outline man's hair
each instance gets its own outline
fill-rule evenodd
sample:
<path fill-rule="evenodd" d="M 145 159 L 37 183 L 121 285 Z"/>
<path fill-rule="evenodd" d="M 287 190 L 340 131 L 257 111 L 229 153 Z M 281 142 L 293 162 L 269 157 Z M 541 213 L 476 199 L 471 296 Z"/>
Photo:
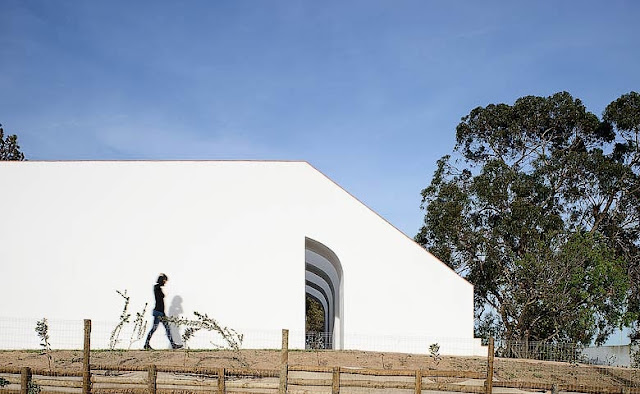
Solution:
<path fill-rule="evenodd" d="M 157 283 L 162 283 L 167 281 L 168 279 L 167 275 L 161 272 L 157 280 Z"/>

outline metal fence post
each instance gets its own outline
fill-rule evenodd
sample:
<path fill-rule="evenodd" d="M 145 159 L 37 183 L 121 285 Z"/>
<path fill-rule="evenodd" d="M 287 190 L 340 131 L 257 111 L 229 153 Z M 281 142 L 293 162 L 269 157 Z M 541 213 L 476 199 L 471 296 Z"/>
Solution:
<path fill-rule="evenodd" d="M 90 346 L 91 324 L 91 319 L 84 319 L 84 339 L 83 362 L 83 379 L 82 394 L 90 394 L 91 390 L 91 383 L 90 360 Z"/>
<path fill-rule="evenodd" d="M 494 338 L 489 338 L 488 352 L 487 367 L 487 377 L 485 383 L 485 394 L 492 394 L 493 381 L 494 363 Z"/>
<path fill-rule="evenodd" d="M 280 375 L 279 394 L 285 394 L 287 391 L 288 367 L 288 339 L 289 333 L 288 329 L 282 329 L 282 339 L 281 362 Z"/>

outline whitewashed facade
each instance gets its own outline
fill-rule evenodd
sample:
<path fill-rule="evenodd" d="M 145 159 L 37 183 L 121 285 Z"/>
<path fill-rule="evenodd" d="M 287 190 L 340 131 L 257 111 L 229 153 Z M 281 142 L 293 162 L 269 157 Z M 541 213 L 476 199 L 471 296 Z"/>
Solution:
<path fill-rule="evenodd" d="M 246 343 L 256 347 L 270 347 L 249 334 L 263 330 L 290 329 L 290 348 L 304 348 L 305 294 L 309 293 L 325 304 L 328 330 L 332 332 L 335 349 L 414 351 L 428 352 L 428 343 L 440 343 L 442 354 L 486 354 L 473 337 L 473 286 L 307 162 L 223 161 L 73 161 L 69 162 L 1 162 L 0 167 L 0 209 L 0 260 L 3 282 L 0 291 L 3 321 L 34 318 L 114 320 L 123 306 L 115 290 L 128 289 L 133 310 L 146 301 L 152 303 L 152 287 L 159 272 L 165 272 L 170 278 L 165 288 L 167 309 L 170 313 L 188 315 L 193 311 L 207 313 L 228 327 L 247 330 Z M 0 333 L 0 348 L 24 346 L 14 339 L 4 340 Z M 155 343 L 166 341 L 161 327 L 154 337 Z"/>

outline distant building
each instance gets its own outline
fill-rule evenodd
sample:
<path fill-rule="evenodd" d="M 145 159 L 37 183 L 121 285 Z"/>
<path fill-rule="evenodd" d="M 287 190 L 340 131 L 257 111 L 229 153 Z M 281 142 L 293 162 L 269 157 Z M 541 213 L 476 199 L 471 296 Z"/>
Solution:
<path fill-rule="evenodd" d="M 280 329 L 290 329 L 290 348 L 305 348 L 305 294 L 309 294 L 324 306 L 328 348 L 427 353 L 431 343 L 438 343 L 442 354 L 487 354 L 473 337 L 473 286 L 307 162 L 233 161 L 106 161 L 30 162 L 0 163 L 0 209 L 0 256 L 3 284 L 0 288 L 1 316 L 8 323 L 44 317 L 54 320 L 92 319 L 99 322 L 117 320 L 123 301 L 114 291 L 127 289 L 133 312 L 152 299 L 152 287 L 159 272 L 164 272 L 170 277 L 165 289 L 168 313 L 188 315 L 193 311 L 210 314 L 223 324 L 245 333 L 245 346 L 259 348 L 279 346 Z M 7 338 L 0 332 L 0 348 L 37 346 L 37 341 Z M 109 338 L 93 335 L 92 345 L 106 347 Z M 163 334 L 156 334 L 153 339 L 161 346 Z"/>

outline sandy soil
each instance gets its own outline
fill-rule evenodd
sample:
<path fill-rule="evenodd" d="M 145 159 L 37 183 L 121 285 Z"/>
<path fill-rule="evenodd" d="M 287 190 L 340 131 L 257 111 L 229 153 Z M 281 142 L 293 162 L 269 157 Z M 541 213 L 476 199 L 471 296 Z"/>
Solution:
<path fill-rule="evenodd" d="M 228 368 L 279 369 L 281 354 L 279 350 L 244 350 L 238 354 L 228 350 L 208 351 L 143 351 L 139 350 L 121 351 L 92 351 L 91 356 L 91 363 L 95 365 L 126 366 L 144 366 L 152 364 L 170 367 L 215 368 L 223 367 Z M 487 358 L 475 357 L 442 357 L 438 360 L 426 355 L 356 351 L 302 351 L 290 350 L 289 355 L 289 365 L 383 369 L 406 370 L 445 370 L 487 372 Z M 640 371 L 626 368 L 600 367 L 563 363 L 507 359 L 495 359 L 494 380 L 501 381 L 596 385 L 609 385 L 623 387 L 640 387 Z M 47 356 L 37 351 L 0 351 L 0 367 L 30 367 L 36 369 L 49 369 Z M 82 351 L 52 351 L 53 369 L 57 371 L 77 371 L 82 369 Z"/>

